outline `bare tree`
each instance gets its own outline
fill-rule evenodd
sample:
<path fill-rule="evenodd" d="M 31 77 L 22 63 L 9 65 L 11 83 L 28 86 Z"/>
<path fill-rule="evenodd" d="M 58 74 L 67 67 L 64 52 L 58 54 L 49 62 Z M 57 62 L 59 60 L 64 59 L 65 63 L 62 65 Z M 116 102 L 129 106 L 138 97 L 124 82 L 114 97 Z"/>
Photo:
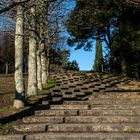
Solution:
<path fill-rule="evenodd" d="M 24 9 L 22 5 L 19 5 L 17 8 L 17 14 L 16 25 L 15 42 L 15 87 L 16 92 L 14 103 L 14 107 L 18 109 L 19 108 L 23 108 L 24 106 L 24 98 L 25 98 L 24 94 L 24 90 L 23 73 L 23 42 L 24 26 Z"/>
<path fill-rule="evenodd" d="M 29 51 L 28 66 L 28 82 L 27 95 L 29 96 L 38 94 L 37 93 L 37 58 L 36 54 L 37 48 L 36 33 L 35 34 L 36 28 L 36 7 L 37 6 L 33 5 L 30 10 L 31 19 L 30 28 L 29 43 Z M 37 1 L 33 0 L 30 2 L 34 3 Z"/>

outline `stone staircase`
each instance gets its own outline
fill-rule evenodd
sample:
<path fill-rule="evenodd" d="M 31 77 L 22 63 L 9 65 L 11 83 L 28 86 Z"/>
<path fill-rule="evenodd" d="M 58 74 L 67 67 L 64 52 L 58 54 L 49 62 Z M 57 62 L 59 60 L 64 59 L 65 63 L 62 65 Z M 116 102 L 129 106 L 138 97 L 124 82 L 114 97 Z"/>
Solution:
<path fill-rule="evenodd" d="M 0 136 L 0 140 L 140 140 L 140 91 L 122 90 L 115 89 L 120 85 L 129 83 L 130 79 L 125 77 L 117 76 L 110 74 L 99 74 L 91 72 L 77 72 L 71 73 L 67 72 L 69 73 L 56 75 L 53 74 L 49 77 L 57 81 L 57 86 L 47 92 L 50 93 L 52 98 L 49 100 L 43 100 L 42 105 L 44 109 L 35 111 L 34 115 L 27 117 L 23 118 L 23 124 L 19 126 L 14 126 L 14 127 L 18 134 L 6 136 Z"/>

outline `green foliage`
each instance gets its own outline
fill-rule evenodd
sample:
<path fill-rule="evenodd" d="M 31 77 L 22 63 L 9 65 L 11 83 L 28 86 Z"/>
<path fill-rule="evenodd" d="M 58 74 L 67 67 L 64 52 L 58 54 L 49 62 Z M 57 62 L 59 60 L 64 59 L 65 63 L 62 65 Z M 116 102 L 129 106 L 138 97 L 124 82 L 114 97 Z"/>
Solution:
<path fill-rule="evenodd" d="M 94 64 L 94 70 L 98 72 L 102 72 L 103 66 L 103 57 L 102 48 L 102 44 L 101 40 L 98 40 L 97 38 L 96 43 L 96 52 Z"/>
<path fill-rule="evenodd" d="M 44 86 L 43 84 L 43 89 L 48 89 L 52 88 L 56 86 L 56 81 L 52 80 L 48 80 L 48 84 L 47 82 Z"/>
<path fill-rule="evenodd" d="M 90 48 L 93 46 L 92 43 L 94 39 L 99 39 L 99 35 L 101 40 L 102 41 L 106 42 L 107 46 L 109 49 L 108 56 L 107 54 L 104 61 L 105 63 L 105 70 L 116 72 L 118 73 L 121 72 L 128 75 L 133 77 L 140 78 L 140 62 L 138 61 L 140 58 L 140 19 L 139 21 L 140 15 L 140 7 L 136 7 L 133 5 L 131 5 L 126 2 L 119 0 L 118 1 L 114 0 L 85 0 L 87 1 L 80 0 L 76 0 L 76 6 L 75 8 L 69 16 L 69 17 L 66 24 L 68 30 L 71 35 L 71 36 L 68 41 L 68 44 L 72 46 L 76 46 L 78 49 L 83 48 Z"/>
<path fill-rule="evenodd" d="M 71 63 L 70 60 L 67 64 L 66 70 L 72 70 L 79 71 L 79 67 L 77 61 L 75 60 L 74 59 Z"/>
<path fill-rule="evenodd" d="M 64 68 L 66 67 L 68 60 L 68 59 L 70 55 L 70 51 L 68 50 L 63 50 L 59 48 L 54 49 L 56 48 L 51 48 L 50 55 L 50 60 L 51 64 L 55 64 L 60 65 Z"/>
<path fill-rule="evenodd" d="M 55 49 L 51 49 L 51 63 L 54 64 L 60 65 L 63 69 L 68 70 L 79 70 L 79 68 L 78 64 L 76 60 L 74 60 L 71 62 L 69 61 L 70 51 L 68 50 L 62 50 L 59 48 Z"/>

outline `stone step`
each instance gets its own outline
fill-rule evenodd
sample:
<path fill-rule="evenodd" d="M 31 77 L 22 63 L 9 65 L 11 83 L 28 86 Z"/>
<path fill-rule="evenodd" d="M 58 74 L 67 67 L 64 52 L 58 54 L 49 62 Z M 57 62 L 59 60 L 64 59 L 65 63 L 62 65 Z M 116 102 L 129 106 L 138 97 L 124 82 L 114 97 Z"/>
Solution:
<path fill-rule="evenodd" d="M 41 133 L 39 134 L 31 134 L 26 136 L 25 139 L 26 140 L 139 140 L 140 138 L 140 134 L 138 133 Z"/>
<path fill-rule="evenodd" d="M 68 94 L 63 94 L 62 98 L 65 100 L 68 100 L 66 99 L 71 100 L 76 99 L 76 95 L 74 94 L 70 94 L 66 93 Z"/>
<path fill-rule="evenodd" d="M 136 100 L 132 100 L 128 102 L 128 101 L 120 99 L 121 100 L 114 100 L 108 99 L 110 100 L 103 99 L 105 100 L 101 99 L 103 100 L 97 99 L 92 100 L 94 101 L 89 100 L 91 101 L 64 101 L 63 104 L 68 105 L 72 105 L 70 104 L 77 105 L 91 105 L 106 104 L 110 104 L 108 105 L 116 104 L 120 104 L 135 105 L 140 105 L 140 101 Z"/>
<path fill-rule="evenodd" d="M 127 93 L 128 92 L 125 93 L 113 92 L 115 93 L 98 94 L 100 93 L 96 94 L 98 93 L 90 95 L 90 99 L 88 100 L 95 100 L 95 99 L 99 100 L 97 99 L 102 100 L 121 100 L 132 101 L 130 100 L 139 101 L 140 99 L 140 95 L 137 95 L 133 93 L 129 93 L 131 92 Z"/>
<path fill-rule="evenodd" d="M 101 105 L 91 105 L 91 109 L 140 109 L 140 105 L 136 105 L 126 104 L 111 104 L 113 105 L 109 104 L 105 104 Z"/>
<path fill-rule="evenodd" d="M 21 124 L 23 125 L 14 126 L 14 129 L 18 132 L 26 133 L 30 133 L 33 132 L 31 133 L 35 132 L 33 133 L 41 132 L 45 132 L 48 124 Z"/>
<path fill-rule="evenodd" d="M 120 88 L 116 89 L 110 88 L 112 89 L 106 89 L 106 92 L 133 92 L 131 93 L 136 92 L 140 92 L 140 89 L 118 89 Z"/>
<path fill-rule="evenodd" d="M 64 119 L 64 117 L 56 116 L 44 116 L 46 117 L 42 116 L 44 117 L 40 116 L 30 116 L 32 117 L 27 117 L 23 118 L 23 123 L 27 123 L 25 124 L 31 123 L 29 124 L 34 123 L 63 123 Z"/>
<path fill-rule="evenodd" d="M 42 110 L 40 111 L 36 111 L 35 114 L 37 116 L 74 116 L 78 115 L 78 110 Z"/>
<path fill-rule="evenodd" d="M 63 101 L 62 97 L 53 97 L 51 101 L 49 102 L 52 104 L 58 103 L 62 103 Z"/>
<path fill-rule="evenodd" d="M 2 135 L 0 136 L 0 140 L 24 140 L 24 135 L 21 135 L 17 134 L 15 135 Z"/>
<path fill-rule="evenodd" d="M 83 110 L 89 109 L 89 105 L 52 105 L 51 104 L 50 109 L 61 110 L 65 109 L 68 110 L 72 110 L 70 109 L 75 110 L 79 109 L 80 111 L 80 109 Z"/>
<path fill-rule="evenodd" d="M 65 123 L 140 123 L 140 116 L 66 116 L 64 119 Z"/>
<path fill-rule="evenodd" d="M 62 93 L 60 92 L 53 92 L 52 95 L 52 97 L 62 97 Z"/>
<path fill-rule="evenodd" d="M 129 110 L 131 109 L 125 110 L 120 110 L 122 109 L 119 110 L 115 109 L 117 110 L 104 109 L 100 110 L 102 109 L 98 110 L 100 109 L 95 109 L 93 110 L 79 110 L 79 112 L 78 112 L 80 116 L 100 116 L 98 115 L 103 116 L 117 116 L 115 115 L 122 116 L 135 116 L 140 115 L 140 110 Z"/>
<path fill-rule="evenodd" d="M 136 123 L 129 123 L 131 124 L 125 123 L 120 123 L 122 124 L 118 123 L 114 124 L 105 123 L 107 124 L 103 123 L 104 124 L 95 123 L 91 124 L 92 123 L 88 124 L 53 124 L 49 125 L 47 129 L 49 133 L 50 132 L 63 132 L 68 133 L 66 132 L 74 133 L 78 133 L 89 132 L 87 133 L 93 132 L 100 133 L 98 132 L 110 133 L 117 132 L 115 133 L 119 132 L 126 133 L 131 133 L 140 132 L 140 124 Z"/>

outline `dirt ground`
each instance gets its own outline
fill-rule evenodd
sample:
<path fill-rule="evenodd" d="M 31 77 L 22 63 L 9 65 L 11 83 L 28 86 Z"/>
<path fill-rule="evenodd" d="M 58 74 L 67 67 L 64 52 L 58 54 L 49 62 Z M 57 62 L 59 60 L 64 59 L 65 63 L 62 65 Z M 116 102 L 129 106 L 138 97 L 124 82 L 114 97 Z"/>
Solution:
<path fill-rule="evenodd" d="M 1 76 L 0 74 L 0 118 L 2 118 L 8 116 L 10 114 L 14 114 L 14 113 L 18 111 L 12 108 L 15 95 L 15 88 L 14 79 L 14 75 L 12 74 L 6 75 L 2 74 Z M 26 76 L 25 79 L 27 79 Z"/>

